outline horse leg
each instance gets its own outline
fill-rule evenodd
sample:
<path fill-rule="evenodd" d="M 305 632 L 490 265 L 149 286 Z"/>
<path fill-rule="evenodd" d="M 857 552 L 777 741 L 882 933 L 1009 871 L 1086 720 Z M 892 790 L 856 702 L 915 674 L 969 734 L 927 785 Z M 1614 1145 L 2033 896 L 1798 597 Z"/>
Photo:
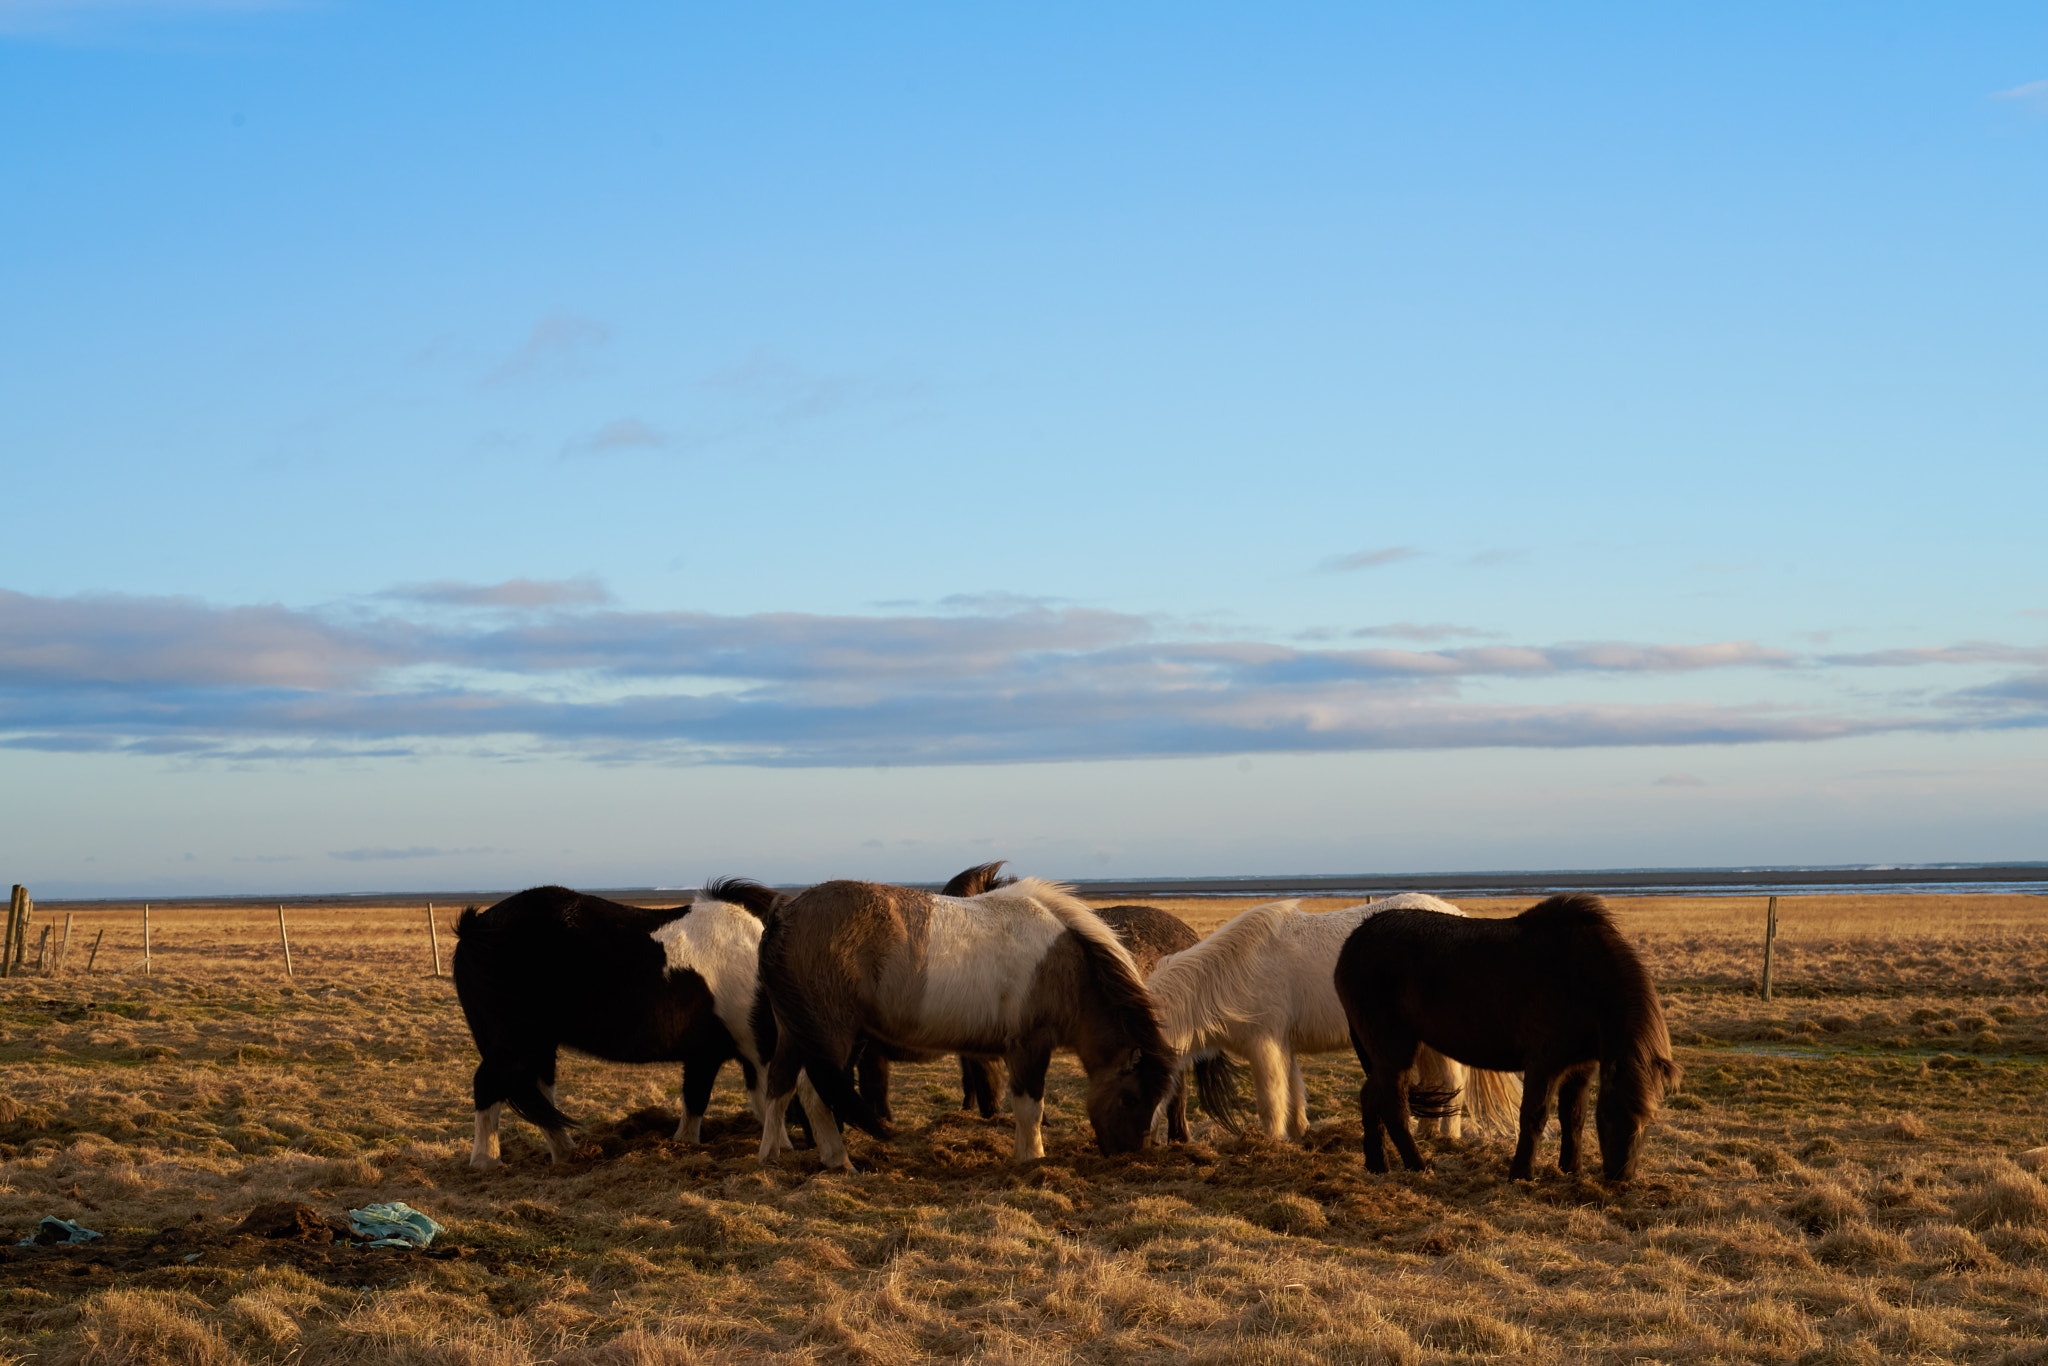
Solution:
<path fill-rule="evenodd" d="M 1407 1099 L 1407 1075 L 1414 1065 L 1420 1041 L 1412 1034 L 1386 1021 L 1380 1021 L 1370 1046 L 1362 1039 L 1354 1014 L 1350 1032 L 1355 1052 L 1368 1075 L 1359 1095 L 1364 1129 L 1364 1160 L 1369 1171 L 1382 1174 L 1388 1170 L 1382 1137 L 1391 1138 L 1406 1167 L 1420 1171 L 1424 1165 L 1411 1130 L 1411 1116 Z"/>
<path fill-rule="evenodd" d="M 1285 1140 L 1290 1100 L 1289 1060 L 1280 1042 L 1271 1036 L 1259 1036 L 1244 1051 L 1252 1071 L 1257 1110 L 1261 1128 L 1275 1141 Z"/>
<path fill-rule="evenodd" d="M 1557 1081 L 1554 1073 L 1531 1068 L 1525 1072 L 1520 1115 L 1520 1128 L 1517 1149 L 1511 1162 L 1509 1180 L 1532 1180 L 1536 1147 L 1549 1115 L 1550 1097 Z"/>
<path fill-rule="evenodd" d="M 976 1109 L 985 1118 L 993 1118 L 998 1110 L 998 1082 L 994 1063 L 987 1059 L 964 1054 L 959 1057 L 962 1090 L 961 1109 Z"/>
<path fill-rule="evenodd" d="M 534 1070 L 537 1089 L 550 1106 L 555 1106 L 557 1052 L 551 1046 L 545 1053 L 536 1057 Z M 541 1126 L 550 1154 L 551 1164 L 562 1164 L 570 1160 L 574 1147 L 568 1128 Z"/>
<path fill-rule="evenodd" d="M 763 1119 L 764 1113 L 760 1090 L 761 1071 L 749 1060 L 743 1056 L 739 1060 L 742 1072 L 743 1084 L 747 1093 L 749 1106 L 757 1119 Z"/>
<path fill-rule="evenodd" d="M 796 1084 L 797 1096 L 809 1121 L 818 1151 L 820 1164 L 827 1169 L 838 1168 L 850 1173 L 854 1171 L 843 1131 L 835 1115 L 815 1090 L 807 1075 L 799 1073 Z"/>
<path fill-rule="evenodd" d="M 796 1092 L 802 1069 L 792 1040 L 785 1031 L 778 1041 L 772 1060 L 763 1071 L 760 1102 L 763 1113 L 763 1135 L 758 1155 L 759 1162 L 765 1166 L 782 1148 L 789 1146 L 785 1122 L 787 1109 Z"/>
<path fill-rule="evenodd" d="M 476 1068 L 473 1078 L 474 1124 L 474 1140 L 470 1164 L 473 1169 L 483 1170 L 500 1165 L 498 1130 L 500 1117 L 507 1103 L 503 1087 L 491 1060 L 487 1059 Z"/>
<path fill-rule="evenodd" d="M 1415 1141 L 1412 1126 L 1412 1117 L 1407 1098 L 1407 1067 L 1392 1070 L 1393 1083 L 1390 1101 L 1384 1096 L 1382 1102 L 1388 1104 L 1384 1116 L 1390 1136 L 1406 1167 L 1411 1170 L 1422 1170 L 1425 1165 Z"/>
<path fill-rule="evenodd" d="M 688 1058 L 684 1061 L 680 1121 L 674 1136 L 676 1142 L 693 1143 L 701 1142 L 701 1127 L 717 1077 L 725 1059 L 721 1056 L 706 1054 Z"/>
<path fill-rule="evenodd" d="M 1187 1069 L 1183 1067 L 1176 1071 L 1170 1095 L 1166 1104 L 1167 1138 L 1172 1143 L 1186 1143 L 1190 1141 L 1191 1133 L 1188 1121 L 1188 1101 L 1189 1079 Z"/>
<path fill-rule="evenodd" d="M 506 1103 L 502 1100 L 476 1109 L 474 1119 L 474 1140 L 470 1164 L 473 1169 L 484 1170 L 500 1165 L 498 1130 L 499 1120 Z"/>
<path fill-rule="evenodd" d="M 1290 1054 L 1288 1061 L 1289 1091 L 1289 1102 L 1287 1132 L 1290 1141 L 1299 1142 L 1304 1139 L 1308 1129 L 1305 1084 L 1298 1055 Z"/>
<path fill-rule="evenodd" d="M 1564 1072 L 1559 1079 L 1557 1098 L 1561 1135 L 1559 1161 L 1560 1170 L 1567 1174 L 1577 1174 L 1580 1165 L 1583 1130 L 1587 1112 L 1588 1092 L 1597 1063 L 1588 1063 Z"/>
<path fill-rule="evenodd" d="M 1012 1161 L 1019 1163 L 1044 1158 L 1042 1116 L 1046 1074 L 1050 1063 L 1051 1049 L 1047 1047 L 1011 1054 L 1009 1058 L 1011 1108 L 1015 1123 L 1015 1144 Z"/>
<path fill-rule="evenodd" d="M 894 1120 L 890 1104 L 891 1064 L 872 1040 L 862 1042 L 855 1064 L 857 1091 L 877 1117 L 885 1122 Z"/>

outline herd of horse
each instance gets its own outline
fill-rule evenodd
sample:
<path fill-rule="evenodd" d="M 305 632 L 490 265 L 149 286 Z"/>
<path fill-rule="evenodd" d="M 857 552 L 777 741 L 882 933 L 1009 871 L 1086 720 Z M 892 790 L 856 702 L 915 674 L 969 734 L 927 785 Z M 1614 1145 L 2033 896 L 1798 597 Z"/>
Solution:
<path fill-rule="evenodd" d="M 1424 1167 L 1413 1125 L 1457 1140 L 1468 1117 L 1480 1130 L 1518 1134 L 1509 1177 L 1533 1178 L 1536 1146 L 1555 1099 L 1561 1126 L 1558 1167 L 1577 1173 L 1591 1081 L 1599 1076 L 1595 1122 L 1606 1179 L 1633 1179 L 1644 1128 L 1679 1077 L 1654 983 L 1595 895 L 1555 895 L 1513 918 L 1472 919 L 1446 901 L 1412 892 L 1325 914 L 1285 901 L 1249 908 L 1204 939 L 1172 914 L 1139 905 L 1093 910 L 1058 883 L 1001 876 L 1001 862 L 966 869 L 939 892 L 855 881 L 828 881 L 791 896 L 742 878 L 710 882 L 684 907 L 644 910 L 550 885 L 461 914 L 453 979 L 476 1046 L 474 1167 L 499 1164 L 498 1121 L 507 1106 L 542 1130 L 554 1161 L 568 1159 L 574 1123 L 556 1106 L 556 1056 L 562 1047 L 621 1063 L 680 1062 L 683 1074 L 678 1142 L 697 1143 L 718 1071 L 737 1059 L 761 1130 L 761 1162 L 792 1146 L 786 1118 L 797 1100 L 823 1167 L 852 1170 L 843 1126 L 890 1137 L 889 1065 L 959 1055 L 964 1106 L 994 1116 L 1005 1077 L 1019 1163 L 1042 1157 L 1045 1080 L 1054 1051 L 1075 1053 L 1086 1075 L 1085 1107 L 1101 1152 L 1127 1154 L 1154 1140 L 1186 1141 L 1189 1088 L 1215 1123 L 1236 1134 L 1246 1126 L 1233 1061 L 1250 1067 L 1258 1128 L 1275 1141 L 1301 1141 L 1309 1124 L 1299 1056 L 1352 1048 L 1366 1073 L 1360 1096 L 1367 1169 L 1385 1173 L 1387 1138 L 1410 1170 Z"/>

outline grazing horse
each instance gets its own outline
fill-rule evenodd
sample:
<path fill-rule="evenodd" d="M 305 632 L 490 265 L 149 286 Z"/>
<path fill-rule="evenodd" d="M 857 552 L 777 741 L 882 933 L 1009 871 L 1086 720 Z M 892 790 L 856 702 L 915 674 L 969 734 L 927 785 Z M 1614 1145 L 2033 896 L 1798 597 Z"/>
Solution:
<path fill-rule="evenodd" d="M 1574 1174 L 1578 1169 L 1588 1087 L 1596 1067 L 1601 1077 L 1596 1120 L 1605 1177 L 1618 1183 L 1635 1177 L 1641 1134 L 1666 1090 L 1677 1085 L 1683 1073 L 1673 1059 L 1655 984 L 1597 896 L 1582 893 L 1552 897 L 1510 919 L 1456 919 L 1394 909 L 1363 922 L 1346 942 L 1336 964 L 1336 983 L 1359 1059 L 1369 1075 L 1360 1095 L 1366 1166 L 1377 1173 L 1387 1171 L 1382 1126 L 1411 1170 L 1423 1166 L 1407 1127 L 1406 1073 L 1421 1043 L 1472 1066 L 1524 1072 L 1518 1143 L 1509 1179 L 1528 1179 L 1555 1089 L 1561 1125 L 1560 1168 Z"/>
<path fill-rule="evenodd" d="M 1333 974 L 1341 948 L 1359 925 L 1394 907 L 1414 908 L 1416 913 L 1463 918 L 1462 910 L 1435 897 L 1410 893 L 1328 913 L 1304 913 L 1292 900 L 1248 908 L 1195 946 L 1163 958 L 1147 980 L 1167 1041 L 1181 1051 L 1218 1047 L 1247 1061 L 1251 1066 L 1260 1125 L 1273 1140 L 1301 1140 L 1308 1128 L 1305 1088 L 1298 1055 L 1342 1050 L 1351 1040 Z M 1426 1048 L 1416 1062 L 1424 1086 L 1415 1093 L 1426 1122 L 1437 1121 L 1445 1137 L 1459 1138 L 1466 1091 L 1477 1123 L 1507 1132 L 1516 1102 L 1514 1078 L 1488 1071 L 1472 1072 Z M 1233 1097 L 1203 1086 L 1204 1105 L 1230 1129 L 1238 1128 Z"/>
<path fill-rule="evenodd" d="M 779 1033 L 764 1088 L 770 1123 L 786 1106 L 800 1069 L 837 1117 L 884 1138 L 891 1132 L 860 1097 L 846 1068 L 862 1033 L 894 1048 L 1003 1056 L 1008 1066 L 1018 1161 L 1043 1157 L 1041 1122 L 1046 1071 L 1055 1047 L 1076 1051 L 1088 1076 L 1087 1105 L 1098 1145 L 1107 1154 L 1141 1148 L 1177 1061 L 1159 1033 L 1151 1002 L 1128 951 L 1107 926 L 1063 887 L 1031 878 L 969 898 L 953 898 L 900 887 L 848 881 L 821 883 L 779 907 L 768 923 L 759 949 L 762 990 Z M 820 1159 L 826 1167 L 851 1167 L 839 1125 L 828 1122 L 817 1129 Z M 762 1161 L 775 1150 L 764 1140 Z"/>
<path fill-rule="evenodd" d="M 1162 957 L 1194 946 L 1201 937 L 1185 922 L 1167 912 L 1143 905 L 1122 905 L 1100 909 L 1096 913 L 1125 943 L 1141 976 L 1149 975 Z M 884 1123 L 893 1118 L 889 1102 L 890 1063 L 897 1061 L 931 1061 L 934 1055 L 890 1048 L 871 1041 L 857 1052 L 856 1071 L 860 1096 Z M 998 1111 L 997 1093 L 1002 1083 L 1000 1058 L 959 1054 L 962 1089 L 961 1109 L 978 1109 L 984 1118 L 992 1118 Z M 942 896 L 967 898 L 1016 883 L 1017 878 L 999 876 L 1007 861 L 1001 860 L 963 870 L 943 886 Z M 1192 1061 L 1206 1106 L 1227 1103 L 1234 1088 L 1227 1059 L 1213 1053 Z M 1175 1143 L 1189 1140 L 1185 1076 L 1177 1071 L 1165 1112 L 1166 1137 Z"/>
<path fill-rule="evenodd" d="M 728 1060 L 739 1058 L 756 1115 L 764 1115 L 757 1072 L 773 1038 L 756 1039 L 751 1016 L 762 918 L 783 898 L 758 883 L 732 878 L 708 884 L 688 907 L 644 910 L 555 886 L 529 889 L 481 911 L 468 907 L 459 918 L 452 976 L 481 1060 L 474 1075 L 475 1134 L 471 1165 L 480 1169 L 498 1165 L 498 1119 L 506 1104 L 543 1130 L 553 1162 L 567 1160 L 574 1123 L 556 1107 L 556 1053 L 563 1045 L 608 1061 L 683 1063 L 682 1114 L 675 1139 L 696 1143 L 718 1071 Z M 767 1126 L 776 1147 L 789 1146 L 780 1123 Z M 804 1105 L 815 1121 L 821 1113 L 807 1094 Z"/>

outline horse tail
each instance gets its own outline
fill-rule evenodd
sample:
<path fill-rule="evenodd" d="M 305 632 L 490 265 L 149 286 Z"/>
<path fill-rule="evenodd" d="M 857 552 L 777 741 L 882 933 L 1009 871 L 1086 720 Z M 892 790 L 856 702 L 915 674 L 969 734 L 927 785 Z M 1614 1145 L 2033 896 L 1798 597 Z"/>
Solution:
<path fill-rule="evenodd" d="M 1238 1070 L 1228 1057 L 1219 1050 L 1211 1050 L 1196 1058 L 1191 1065 L 1198 1099 L 1203 1111 L 1232 1135 L 1241 1137 L 1243 1133 L 1244 1102 L 1238 1083 Z"/>
<path fill-rule="evenodd" d="M 1458 1087 L 1428 1088 L 1411 1086 L 1407 1094 L 1409 1110 L 1412 1117 L 1421 1120 L 1440 1120 L 1453 1118 L 1463 1111 L 1462 1089 Z"/>
<path fill-rule="evenodd" d="M 1502 1135 L 1512 1135 L 1518 1133 L 1522 1083 L 1520 1074 L 1468 1067 L 1466 1088 L 1468 1111 L 1476 1125 L 1483 1130 Z"/>
<path fill-rule="evenodd" d="M 576 1121 L 568 1117 L 549 1101 L 540 1089 L 536 1078 L 529 1071 L 521 1070 L 501 1074 L 500 1080 L 507 1103 L 523 1118 L 543 1129 L 562 1130 L 579 1127 Z"/>
<path fill-rule="evenodd" d="M 787 899 L 784 895 L 754 880 L 741 878 L 720 878 L 709 880 L 699 892 L 696 901 L 701 902 L 720 902 L 737 906 L 751 913 L 758 919 L 765 921 L 781 902 Z"/>

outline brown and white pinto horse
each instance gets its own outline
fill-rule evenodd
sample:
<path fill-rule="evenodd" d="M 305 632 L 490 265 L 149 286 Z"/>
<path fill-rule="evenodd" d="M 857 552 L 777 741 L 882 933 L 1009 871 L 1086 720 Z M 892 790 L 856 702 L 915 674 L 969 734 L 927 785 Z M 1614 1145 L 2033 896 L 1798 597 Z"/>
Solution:
<path fill-rule="evenodd" d="M 849 881 L 821 883 L 777 908 L 759 946 L 763 993 L 775 1019 L 777 1042 L 764 1085 L 769 1124 L 784 1111 L 803 1072 L 836 1116 L 885 1138 L 890 1130 L 858 1095 L 847 1066 L 863 1033 L 893 1048 L 1002 1056 L 1008 1065 L 1018 1161 L 1044 1156 L 1041 1122 L 1046 1071 L 1056 1047 L 1074 1050 L 1088 1075 L 1087 1105 L 1098 1145 L 1106 1154 L 1133 1151 L 1145 1143 L 1154 1114 L 1169 1085 L 1177 1057 L 1162 1039 L 1144 985 L 1128 950 L 1109 928 L 1066 888 L 1032 878 L 969 898 L 953 898 L 900 887 Z M 816 1135 L 823 1166 L 851 1168 L 842 1133 L 829 1122 Z M 763 1162 L 776 1151 L 764 1141 Z"/>
<path fill-rule="evenodd" d="M 1201 939 L 1191 926 L 1174 915 L 1154 907 L 1132 904 L 1097 909 L 1096 914 L 1119 936 L 1132 956 L 1141 977 L 1148 977 L 1164 956 L 1191 948 Z M 886 1047 L 870 1040 L 858 1050 L 855 1064 L 859 1094 L 881 1120 L 891 1122 L 890 1074 L 891 1062 L 928 1062 L 936 1055 Z M 1001 1059 L 959 1054 L 962 1091 L 961 1108 L 978 1110 L 986 1119 L 998 1112 L 998 1092 L 1003 1083 Z M 1228 1058 L 1214 1052 L 1191 1060 L 1206 1109 L 1228 1123 L 1235 1104 L 1235 1083 Z M 1006 859 L 962 870 L 944 885 L 941 895 L 965 899 L 1018 882 L 1017 878 L 1000 876 Z M 1168 1141 L 1188 1141 L 1186 1070 L 1177 1073 L 1163 1116 Z"/>

